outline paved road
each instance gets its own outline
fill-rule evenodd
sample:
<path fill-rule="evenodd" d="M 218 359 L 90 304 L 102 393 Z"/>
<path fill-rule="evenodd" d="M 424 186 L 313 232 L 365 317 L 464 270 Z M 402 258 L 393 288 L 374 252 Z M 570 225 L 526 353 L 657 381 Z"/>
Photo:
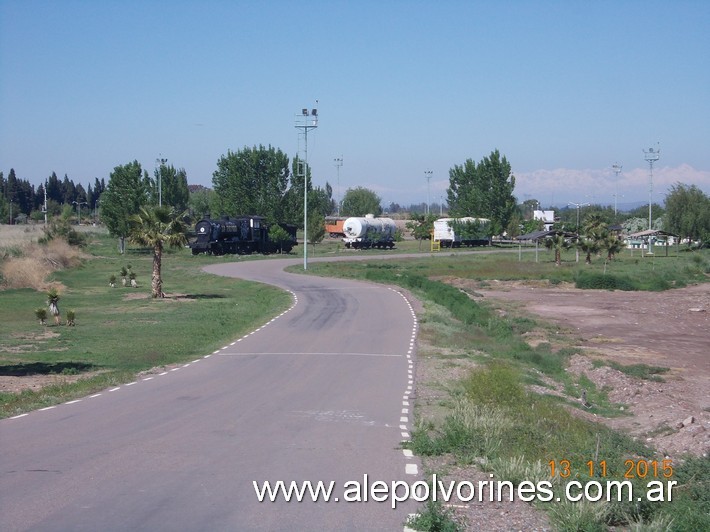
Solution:
<path fill-rule="evenodd" d="M 282 268 L 293 259 L 216 265 L 207 269 L 215 273 L 258 280 L 292 290 L 296 305 L 267 326 L 221 350 L 175 370 L 47 410 L 33 412 L 21 418 L 0 420 L 0 530 L 314 530 L 399 530 L 412 504 L 402 504 L 393 512 L 388 503 L 257 502 L 252 481 L 336 481 L 333 495 L 342 498 L 344 482 L 358 480 L 413 480 L 411 464 L 399 447 L 407 417 L 410 359 L 416 323 L 405 299 L 393 290 L 368 284 L 283 273 Z"/>

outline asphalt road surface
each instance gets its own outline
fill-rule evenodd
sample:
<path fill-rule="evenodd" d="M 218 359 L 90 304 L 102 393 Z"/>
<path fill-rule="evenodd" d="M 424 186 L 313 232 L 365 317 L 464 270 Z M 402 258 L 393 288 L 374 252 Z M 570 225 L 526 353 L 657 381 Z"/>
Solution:
<path fill-rule="evenodd" d="M 354 497 L 353 482 L 376 481 L 417 481 L 416 462 L 403 453 L 400 443 L 410 426 L 411 359 L 417 323 L 405 298 L 394 290 L 370 284 L 284 273 L 281 268 L 295 260 L 269 260 L 209 266 L 210 272 L 271 283 L 292 291 L 295 305 L 263 328 L 186 365 L 67 404 L 0 421 L 0 530 L 104 531 L 119 530 L 401 530 L 407 514 L 416 510 L 413 502 L 401 503 L 392 511 L 391 501 L 345 502 L 346 487 Z M 332 495 L 338 502 L 258 502 L 253 482 L 335 481 Z"/>

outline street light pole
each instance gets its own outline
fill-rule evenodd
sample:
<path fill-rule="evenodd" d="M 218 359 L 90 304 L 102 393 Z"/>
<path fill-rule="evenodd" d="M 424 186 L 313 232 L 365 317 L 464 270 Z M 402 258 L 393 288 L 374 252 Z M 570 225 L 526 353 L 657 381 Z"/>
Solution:
<path fill-rule="evenodd" d="M 653 182 L 653 165 L 660 157 L 660 149 L 655 149 L 651 147 L 648 151 L 644 150 L 645 160 L 649 163 L 650 173 L 649 196 L 649 231 L 652 231 L 652 204 Z M 652 239 L 650 233 L 648 236 L 648 249 L 647 254 L 653 254 L 652 247 Z"/>
<path fill-rule="evenodd" d="M 433 172 L 430 170 L 424 171 L 425 175 L 425 179 L 427 180 L 427 203 L 426 207 L 425 212 L 428 216 L 429 212 L 430 206 L 430 181 L 432 177 Z"/>
<path fill-rule="evenodd" d="M 78 219 L 78 225 L 81 225 L 80 211 L 81 207 L 82 204 L 87 205 L 89 204 L 86 202 L 81 202 L 73 201 L 72 203 L 77 205 Z"/>
<path fill-rule="evenodd" d="M 580 208 L 584 206 L 589 206 L 589 203 L 580 203 L 568 202 L 568 205 L 576 206 L 577 212 L 576 235 L 577 242 L 579 239 L 579 232 L 580 212 Z M 579 247 L 576 247 L 576 262 L 579 262 Z"/>
<path fill-rule="evenodd" d="M 619 175 L 623 167 L 623 166 L 616 163 L 613 164 L 612 169 L 616 175 L 615 183 L 614 204 L 614 210 L 615 222 L 616 224 L 617 208 L 618 186 L 618 181 Z"/>
<path fill-rule="evenodd" d="M 317 107 L 311 110 L 310 114 L 308 108 L 303 108 L 301 114 L 296 116 L 296 122 L 295 127 L 301 130 L 304 135 L 304 164 L 302 173 L 304 178 L 304 216 L 303 220 L 304 226 L 304 270 L 307 270 L 307 212 L 308 208 L 307 197 L 308 169 L 308 156 L 307 141 L 308 131 L 318 127 L 318 112 Z M 316 100 L 316 107 L 319 101 Z"/>
<path fill-rule="evenodd" d="M 334 163 L 337 169 L 337 216 L 340 217 L 340 179 L 339 177 L 340 169 L 343 165 L 343 157 L 342 155 L 339 157 L 334 159 Z"/>
<path fill-rule="evenodd" d="M 167 163 L 168 159 L 162 157 L 162 154 L 158 154 L 161 155 L 156 160 L 156 164 L 158 167 L 157 172 L 159 195 L 159 206 L 162 206 L 162 187 L 161 178 L 162 170 L 163 166 Z"/>

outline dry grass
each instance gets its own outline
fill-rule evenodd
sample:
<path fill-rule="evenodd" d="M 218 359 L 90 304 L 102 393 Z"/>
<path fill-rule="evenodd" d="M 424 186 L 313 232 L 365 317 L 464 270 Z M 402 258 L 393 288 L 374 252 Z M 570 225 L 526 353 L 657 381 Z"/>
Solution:
<path fill-rule="evenodd" d="M 84 255 L 80 249 L 69 245 L 65 240 L 55 239 L 44 245 L 33 242 L 15 244 L 11 254 L 4 249 L 0 271 L 2 278 L 0 289 L 7 289 L 30 288 L 41 291 L 47 290 L 51 286 L 56 284 L 47 280 L 48 276 L 55 271 L 77 266 Z"/>

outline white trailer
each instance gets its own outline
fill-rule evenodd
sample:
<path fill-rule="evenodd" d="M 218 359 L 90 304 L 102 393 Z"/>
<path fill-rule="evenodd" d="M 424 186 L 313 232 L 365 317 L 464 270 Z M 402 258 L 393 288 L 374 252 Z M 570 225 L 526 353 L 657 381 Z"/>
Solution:
<path fill-rule="evenodd" d="M 433 239 L 440 242 L 441 246 L 446 247 L 453 247 L 483 245 L 489 245 L 489 237 L 487 231 L 490 220 L 485 218 L 463 217 L 461 218 L 441 218 L 434 221 L 434 226 Z"/>

